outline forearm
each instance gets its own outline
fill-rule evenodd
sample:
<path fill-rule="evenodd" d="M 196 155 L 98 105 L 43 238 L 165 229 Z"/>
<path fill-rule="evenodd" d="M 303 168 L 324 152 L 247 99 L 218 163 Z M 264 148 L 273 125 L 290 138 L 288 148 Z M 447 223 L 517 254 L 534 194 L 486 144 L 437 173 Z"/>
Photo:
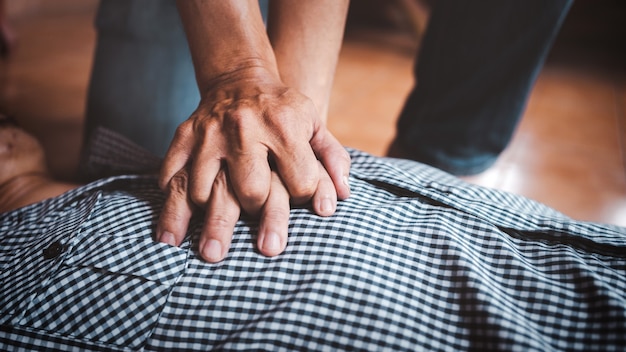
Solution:
<path fill-rule="evenodd" d="M 196 73 L 196 77 L 201 91 L 214 80 L 219 77 L 239 70 L 256 66 L 269 70 L 273 74 L 278 75 L 275 58 L 263 24 L 257 0 L 226 0 L 212 1 L 190 0 L 178 0 L 177 5 L 185 30 L 188 40 Z"/>
<path fill-rule="evenodd" d="M 270 14 L 268 26 L 268 31 L 273 48 L 281 78 L 286 85 L 299 91 L 313 100 L 323 121 L 327 119 L 328 107 L 336 65 L 342 41 L 349 0 L 272 0 L 270 4 Z"/>

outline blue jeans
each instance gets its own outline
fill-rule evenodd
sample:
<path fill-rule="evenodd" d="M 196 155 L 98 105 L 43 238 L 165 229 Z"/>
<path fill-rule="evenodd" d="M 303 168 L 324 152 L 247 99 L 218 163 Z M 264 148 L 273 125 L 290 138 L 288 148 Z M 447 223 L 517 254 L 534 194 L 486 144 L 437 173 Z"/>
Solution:
<path fill-rule="evenodd" d="M 405 156 L 443 169 L 456 174 L 473 174 L 488 168 L 506 146 L 521 115 L 529 92 L 572 0 L 484 0 L 478 1 L 436 0 L 429 25 L 415 68 L 417 85 L 409 97 L 398 122 L 396 144 L 406 152 Z M 199 95 L 187 43 L 174 0 L 102 0 L 97 17 L 98 38 L 89 91 L 86 115 L 86 137 L 98 125 L 119 132 L 157 155 L 163 156 L 178 125 L 190 116 L 199 103 Z M 262 8 L 266 14 L 267 1 L 263 1 Z"/>
<path fill-rule="evenodd" d="M 533 0 L 517 1 L 495 0 L 466 1 L 462 0 L 436 0 L 432 11 L 430 21 L 421 46 L 414 70 L 416 85 L 407 99 L 397 125 L 397 134 L 394 144 L 401 150 L 403 156 L 431 165 L 457 175 L 469 175 L 478 173 L 490 167 L 509 142 L 525 107 L 526 101 L 561 24 L 573 0 Z"/>
<path fill-rule="evenodd" d="M 178 125 L 188 118 L 198 106 L 200 99 L 193 66 L 183 27 L 174 0 L 101 0 L 96 19 L 97 42 L 88 94 L 85 129 L 86 141 L 97 126 L 106 127 L 122 134 L 156 155 L 163 156 L 167 150 Z M 266 15 L 267 1 L 260 1 L 264 16 Z"/>

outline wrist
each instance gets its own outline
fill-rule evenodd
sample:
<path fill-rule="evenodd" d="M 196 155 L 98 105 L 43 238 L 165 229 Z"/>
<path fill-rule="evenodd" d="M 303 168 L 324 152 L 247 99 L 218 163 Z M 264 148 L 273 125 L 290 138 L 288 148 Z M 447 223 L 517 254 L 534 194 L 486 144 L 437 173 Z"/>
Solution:
<path fill-rule="evenodd" d="M 265 59 L 256 57 L 250 57 L 245 59 L 233 60 L 228 64 L 224 65 L 220 70 L 207 74 L 202 77 L 196 77 L 201 91 L 209 91 L 221 85 L 237 82 L 251 82 L 255 85 L 267 83 L 275 84 L 281 80 L 275 63 L 269 62 Z"/>

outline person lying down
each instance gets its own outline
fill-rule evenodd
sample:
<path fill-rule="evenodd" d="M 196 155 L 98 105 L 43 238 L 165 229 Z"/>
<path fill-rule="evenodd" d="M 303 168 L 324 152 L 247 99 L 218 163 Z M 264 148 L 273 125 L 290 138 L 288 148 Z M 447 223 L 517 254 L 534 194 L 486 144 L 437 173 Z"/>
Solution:
<path fill-rule="evenodd" d="M 626 228 L 576 221 L 538 203 L 522 197 L 469 184 L 429 166 L 410 161 L 375 157 L 350 148 L 352 197 L 340 202 L 333 217 L 318 217 L 306 206 L 290 209 L 288 245 L 282 254 L 270 258 L 257 251 L 254 238 L 259 222 L 243 215 L 237 223 L 227 257 L 218 263 L 207 263 L 197 254 L 197 240 L 203 216 L 195 216 L 180 247 L 157 242 L 152 237 L 164 198 L 157 185 L 157 175 L 140 172 L 158 168 L 158 159 L 148 157 L 108 130 L 95 137 L 91 170 L 117 174 L 80 186 L 62 185 L 40 197 L 5 197 L 19 181 L 25 190 L 29 178 L 46 171 L 35 149 L 40 148 L 33 138 L 12 124 L 2 123 L 0 145 L 2 196 L 0 223 L 0 350 L 192 350 L 235 349 L 284 351 L 301 350 L 580 350 L 622 350 L 626 344 Z M 15 156 L 22 158 L 22 170 L 4 165 L 16 165 Z M 31 148 L 29 153 L 19 153 L 20 148 Z"/>

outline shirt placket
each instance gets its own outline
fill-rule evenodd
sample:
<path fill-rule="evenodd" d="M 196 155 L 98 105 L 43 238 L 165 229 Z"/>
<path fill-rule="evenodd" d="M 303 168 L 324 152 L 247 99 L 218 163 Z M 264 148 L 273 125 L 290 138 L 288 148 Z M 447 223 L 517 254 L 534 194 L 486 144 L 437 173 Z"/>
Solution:
<path fill-rule="evenodd" d="M 0 319 L 0 323 L 18 324 L 31 301 L 47 286 L 64 261 L 79 228 L 87 220 L 99 197 L 99 192 L 71 199 L 62 203 L 54 209 L 44 213 L 38 224 L 28 227 L 33 230 L 28 235 L 31 239 L 14 250 L 10 265 L 11 269 L 3 274 L 3 299 L 7 301 L 2 303 L 4 307 Z"/>

